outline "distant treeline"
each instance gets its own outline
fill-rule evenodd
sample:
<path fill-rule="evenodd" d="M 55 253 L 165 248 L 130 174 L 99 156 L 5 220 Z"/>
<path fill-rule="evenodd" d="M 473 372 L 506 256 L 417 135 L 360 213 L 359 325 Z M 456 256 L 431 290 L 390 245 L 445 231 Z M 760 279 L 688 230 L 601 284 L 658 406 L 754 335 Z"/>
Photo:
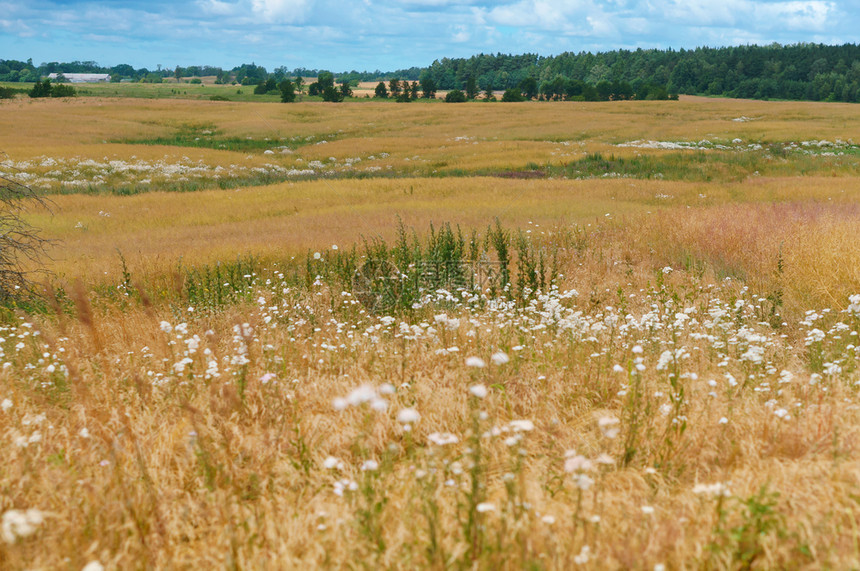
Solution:
<path fill-rule="evenodd" d="M 603 99 L 608 92 L 611 98 L 663 98 L 677 94 L 725 96 L 738 98 L 860 102 L 860 46 L 853 44 L 837 46 L 803 43 L 794 45 L 747 46 L 685 50 L 618 50 L 600 53 L 563 53 L 556 56 L 481 54 L 466 58 L 443 58 L 424 68 L 415 67 L 391 72 L 344 72 L 336 75 L 338 82 L 355 85 L 358 81 L 418 81 L 441 90 L 462 90 L 468 93 L 480 91 L 520 89 L 522 93 L 545 99 Z M 169 77 L 181 78 L 214 76 L 218 82 L 257 85 L 271 79 L 278 83 L 290 77 L 319 77 L 325 70 L 279 67 L 271 72 L 251 62 L 228 70 L 210 66 L 193 66 L 151 70 L 124 65 L 103 68 L 94 62 L 48 63 L 34 66 L 32 61 L 0 60 L 0 82 L 35 82 L 51 73 L 108 73 L 114 82 L 124 80 L 159 82 Z"/>
<path fill-rule="evenodd" d="M 550 96 L 558 90 L 553 87 L 566 80 L 578 80 L 594 87 L 602 82 L 630 84 L 636 92 L 643 85 L 664 86 L 669 93 L 722 96 L 758 99 L 779 99 L 860 102 L 860 45 L 829 46 L 818 44 L 801 44 L 786 46 L 774 44 L 769 46 L 746 46 L 722 48 L 698 48 L 694 50 L 619 50 L 602 53 L 564 53 L 549 58 L 534 54 L 516 55 L 478 55 L 468 58 L 437 60 L 418 75 L 431 77 L 440 89 L 463 89 L 470 78 L 474 78 L 479 88 L 507 89 L 519 86 L 527 78 L 536 78 L 540 93 Z"/>

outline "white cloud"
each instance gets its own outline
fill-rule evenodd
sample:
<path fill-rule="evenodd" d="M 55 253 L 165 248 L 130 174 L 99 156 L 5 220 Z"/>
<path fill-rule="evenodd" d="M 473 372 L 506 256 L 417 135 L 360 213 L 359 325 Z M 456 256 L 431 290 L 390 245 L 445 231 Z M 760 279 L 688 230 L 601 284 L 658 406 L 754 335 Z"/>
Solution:
<path fill-rule="evenodd" d="M 467 42 L 471 39 L 471 35 L 465 26 L 457 26 L 454 30 L 454 32 L 451 37 L 451 40 L 456 43 L 463 43 Z"/>
<path fill-rule="evenodd" d="M 723 0 L 716 2 L 709 0 L 670 0 L 664 4 L 660 3 L 656 9 L 651 3 L 652 11 L 661 12 L 670 20 L 692 26 L 734 26 L 738 17 L 744 18 L 743 14 L 748 11 L 752 2 L 745 0 Z"/>
<path fill-rule="evenodd" d="M 460 6 L 473 4 L 474 2 L 470 1 L 456 0 L 401 0 L 397 3 L 409 6 L 438 7 L 455 6 Z"/>
<path fill-rule="evenodd" d="M 252 0 L 252 10 L 258 15 L 265 19 L 267 23 L 295 24 L 303 22 L 309 14 L 314 4 L 314 0 Z"/>
<path fill-rule="evenodd" d="M 237 11 L 238 5 L 234 3 L 217 0 L 198 0 L 197 3 L 202 10 L 208 14 L 219 16 L 232 15 Z"/>
<path fill-rule="evenodd" d="M 788 28 L 795 30 L 811 30 L 822 31 L 826 30 L 836 12 L 836 7 L 833 2 L 815 1 L 789 1 L 772 4 L 762 4 L 756 7 L 757 16 L 764 21 L 778 21 Z"/>
<path fill-rule="evenodd" d="M 815 30 L 825 30 L 836 12 L 835 2 L 820 0 L 795 0 L 771 2 L 748 0 L 721 0 L 717 3 L 710 0 L 669 0 L 665 3 L 648 2 L 651 12 L 663 16 L 672 21 L 692 27 L 722 27 L 744 29 L 753 33 L 758 30 L 767 29 Z"/>
<path fill-rule="evenodd" d="M 535 27 L 547 30 L 558 30 L 571 27 L 570 20 L 584 18 L 589 14 L 589 3 L 580 1 L 550 0 L 521 0 L 514 3 L 495 7 L 486 12 L 484 17 L 487 21 L 498 25 L 516 27 Z"/>

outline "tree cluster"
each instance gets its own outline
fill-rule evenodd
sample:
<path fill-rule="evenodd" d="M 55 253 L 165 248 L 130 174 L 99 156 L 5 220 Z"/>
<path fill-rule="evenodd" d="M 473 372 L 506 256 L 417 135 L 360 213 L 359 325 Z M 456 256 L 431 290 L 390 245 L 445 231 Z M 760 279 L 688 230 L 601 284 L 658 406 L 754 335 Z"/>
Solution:
<path fill-rule="evenodd" d="M 74 97 L 78 94 L 73 86 L 60 83 L 52 83 L 50 79 L 36 82 L 33 87 L 28 93 L 29 97 L 34 98 L 55 97 L 53 98 L 70 97 Z"/>
<path fill-rule="evenodd" d="M 342 102 L 345 98 L 353 96 L 352 89 L 349 82 L 345 82 L 338 86 L 335 82 L 334 74 L 328 71 L 320 71 L 317 76 L 317 81 L 312 83 L 308 87 L 308 94 L 311 96 L 321 96 L 323 101 L 330 102 Z"/>
<path fill-rule="evenodd" d="M 381 81 L 377 84 L 374 94 L 375 98 L 385 99 L 390 97 L 395 99 L 399 102 L 409 102 L 421 98 L 431 99 L 435 97 L 436 90 L 434 85 L 429 82 L 420 83 L 417 81 L 400 80 L 399 78 L 393 78 L 388 82 L 387 87 L 385 82 Z"/>

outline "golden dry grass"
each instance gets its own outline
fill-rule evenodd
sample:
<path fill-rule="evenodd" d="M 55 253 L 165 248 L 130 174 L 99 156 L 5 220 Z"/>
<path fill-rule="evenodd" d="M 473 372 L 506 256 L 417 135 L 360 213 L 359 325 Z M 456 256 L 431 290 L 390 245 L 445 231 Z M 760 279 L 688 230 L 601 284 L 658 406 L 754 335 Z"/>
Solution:
<path fill-rule="evenodd" d="M 160 160 L 165 154 L 222 165 L 352 158 L 414 176 L 285 182 L 267 186 L 127 196 L 71 194 L 54 196 L 54 215 L 31 212 L 26 217 L 58 243 L 50 250 L 54 284 L 65 289 L 57 311 L 10 314 L 0 334 L 0 444 L 8 455 L 0 466 L 1 568 L 79 568 L 96 559 L 107 568 L 344 568 L 622 569 L 857 568 L 860 564 L 858 540 L 860 331 L 860 294 L 858 181 L 835 168 L 833 176 L 790 176 L 704 182 L 623 179 L 579 180 L 488 177 L 431 178 L 432 169 L 509 170 L 565 162 L 597 150 L 629 155 L 667 152 L 613 146 L 630 140 L 798 141 L 856 137 L 857 106 L 750 102 L 686 98 L 676 103 L 468 105 L 368 103 L 349 105 L 100 100 L 0 104 L 0 147 L 16 161 L 42 156 Z M 497 219 L 507 228 L 529 230 L 530 242 L 560 256 L 560 291 L 496 304 L 441 299 L 391 317 L 367 311 L 332 278 L 292 280 L 307 252 L 322 251 L 321 276 L 335 243 L 344 252 L 363 236 L 395 239 L 398 218 L 425 237 L 430 222 L 483 231 Z M 265 259 L 247 302 L 198 308 L 182 295 L 159 294 L 177 267 L 227 262 L 252 253 Z M 225 137 L 331 137 L 325 145 L 301 145 L 292 156 L 102 142 L 169 135 L 186 124 L 214 125 Z M 384 411 L 361 403 L 361 386 L 388 403 Z M 405 407 L 421 413 L 410 432 L 396 418 Z M 600 430 L 599 418 L 617 418 L 619 433 L 611 439 Z M 38 510 L 42 522 L 15 526 L 28 509 Z M 122 283 L 119 249 L 137 291 Z M 433 433 L 452 433 L 457 443 L 433 445 Z M 332 403 L 351 394 L 354 404 L 337 411 Z M 469 395 L 477 383 L 487 387 L 485 399 Z M 491 364 L 482 368 L 465 365 L 471 355 Z M 724 485 L 722 499 L 700 485 Z M 490 363 L 500 350 L 510 362 Z"/>
<path fill-rule="evenodd" d="M 463 318 L 452 330 L 425 313 L 412 322 L 424 333 L 410 338 L 382 318 L 355 313 L 325 286 L 315 292 L 280 295 L 278 285 L 262 291 L 264 306 L 241 306 L 204 317 L 145 308 L 95 310 L 91 319 L 41 319 L 33 328 L 20 324 L 3 335 L 13 340 L 4 345 L 11 364 L 0 377 L 3 399 L 10 399 L 0 427 L 9 456 L 0 476 L 6 490 L 2 510 L 39 508 L 45 519 L 32 535 L 0 545 L 0 560 L 6 568 L 78 567 L 95 558 L 110 567 L 242 568 L 350 567 L 357 559 L 376 567 L 586 568 L 736 568 L 749 559 L 757 568 L 851 567 L 859 563 L 855 529 L 858 438 L 855 382 L 859 380 L 853 350 L 842 353 L 845 373 L 810 384 L 805 354 L 757 322 L 748 297 L 748 309 L 732 318 L 731 307 L 717 302 L 740 294 L 739 285 L 715 288 L 679 270 L 668 275 L 663 292 L 685 300 L 652 310 L 651 304 L 665 296 L 639 293 L 651 281 L 647 266 L 615 265 L 597 245 L 582 257 L 573 257 L 570 282 L 582 293 L 563 303 L 533 306 L 539 311 L 493 313 L 460 308 L 447 313 Z M 512 445 L 513 432 L 485 438 L 478 475 L 480 502 L 494 506 L 482 515 L 477 545 L 463 531 L 469 503 L 471 410 L 487 411 L 481 430 L 508 429 L 510 420 L 533 419 L 535 427 Z M 614 283 L 629 297 L 627 331 L 594 326 L 616 313 L 587 294 L 597 278 Z M 386 412 L 372 412 L 367 404 L 333 410 L 332 402 L 362 384 L 394 386 Z M 660 370 L 661 352 L 683 348 L 691 356 L 677 363 L 684 392 L 680 413 L 672 413 L 670 371 Z M 565 472 L 565 451 L 573 450 L 593 461 L 606 452 L 615 462 L 583 473 L 595 481 L 579 492 L 577 474 Z M 463 357 L 505 350 L 512 362 L 480 370 L 463 366 Z M 409 434 L 395 420 L 398 410 L 413 406 L 422 416 Z M 597 421 L 607 415 L 621 420 L 621 433 L 612 440 L 602 436 Z M 724 483 L 731 492 L 722 505 L 694 485 Z M 718 332 L 741 344 L 737 349 L 720 349 L 700 333 Z M 430 433 L 450 431 L 461 443 L 439 447 L 427 443 Z M 672 327 L 676 311 L 698 307 L 687 314 L 698 322 Z M 638 375 L 613 372 L 614 363 L 626 370 L 643 356 L 644 371 Z M 749 344 L 764 347 L 762 362 L 743 360 Z M 490 387 L 488 398 L 469 397 L 468 386 L 479 383 Z M 715 310 L 730 309 L 723 326 L 706 325 Z M 337 496 L 337 481 L 356 482 L 359 488 Z M 828 350 L 845 351 L 846 343 L 827 337 Z M 323 467 L 330 455 L 344 464 L 340 471 Z M 686 430 L 673 429 L 673 414 L 683 414 Z M 167 332 L 161 319 L 189 325 Z M 370 521 L 360 514 L 385 499 Z M 361 471 L 367 460 L 380 462 L 376 472 Z M 440 355 L 439 348 L 459 346 L 460 352 Z M 733 375 L 743 388 L 731 388 L 726 375 Z M 628 463 L 622 461 L 630 445 L 636 451 Z M 606 293 L 605 304 L 616 303 L 615 292 Z M 373 337 L 360 332 L 379 324 Z M 749 509 L 767 510 L 751 519 Z M 788 420 L 774 413 L 788 408 Z"/>
<path fill-rule="evenodd" d="M 611 221 L 629 227 L 620 245 L 638 259 L 654 257 L 659 264 L 702 263 L 718 275 L 744 278 L 753 286 L 770 292 L 778 288 L 793 292 L 786 301 L 794 309 L 838 302 L 860 287 L 856 266 L 857 204 L 860 187 L 842 178 L 807 178 L 767 179 L 728 184 L 617 180 L 594 181 L 524 180 L 473 177 L 448 179 L 341 180 L 285 183 L 268 187 L 188 193 L 150 193 L 129 197 L 72 195 L 54 197 L 54 215 L 32 213 L 29 219 L 57 244 L 50 249 L 49 268 L 64 281 L 105 275 L 115 284 L 120 269 L 118 249 L 134 271 L 168 271 L 181 259 L 187 264 L 206 264 L 247 254 L 282 260 L 333 245 L 346 246 L 366 237 L 393 238 L 399 219 L 408 227 L 422 230 L 445 222 L 483 230 L 497 219 L 510 228 L 525 227 L 530 221 L 546 229 Z M 776 264 L 782 254 L 786 273 L 776 277 Z"/>
<path fill-rule="evenodd" d="M 20 99 L 0 105 L 0 148 L 17 160 L 42 155 L 44 150 L 65 149 L 93 158 L 106 154 L 98 150 L 105 140 L 148 137 L 169 134 L 171 129 L 189 124 L 214 125 L 227 136 L 282 137 L 335 134 L 342 139 L 380 139 L 390 144 L 386 151 L 408 157 L 413 155 L 411 145 L 397 146 L 400 139 L 412 144 L 417 139 L 452 142 L 456 137 L 472 137 L 479 143 L 502 141 L 569 141 L 595 145 L 620 143 L 635 140 L 685 141 L 742 139 L 748 141 L 847 140 L 857 136 L 858 108 L 850 104 L 783 103 L 694 98 L 688 97 L 679 102 L 531 103 L 526 105 L 473 103 L 460 105 L 419 102 L 412 104 L 373 102 L 349 105 L 306 103 L 289 105 L 266 103 L 232 103 L 203 101 L 110 99 L 36 100 Z M 544 153 L 535 152 L 530 160 L 540 163 L 560 146 L 546 143 Z M 733 121 L 743 116 L 752 119 L 746 122 Z"/>

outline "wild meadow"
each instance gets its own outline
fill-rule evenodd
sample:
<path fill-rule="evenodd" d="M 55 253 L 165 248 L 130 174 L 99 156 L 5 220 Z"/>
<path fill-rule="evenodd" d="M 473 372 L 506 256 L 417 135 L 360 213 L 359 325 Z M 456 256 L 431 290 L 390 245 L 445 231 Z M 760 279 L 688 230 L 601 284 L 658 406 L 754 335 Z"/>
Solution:
<path fill-rule="evenodd" d="M 556 103 L 265 103 L 97 98 L 0 103 L 0 175 L 32 187 L 49 201 L 50 211 L 29 209 L 24 217 L 51 242 L 33 277 L 40 295 L 5 306 L 0 327 L 0 567 L 13 569 L 154 568 L 585 569 L 840 569 L 860 567 L 860 186 L 859 107 L 844 104 L 756 102 L 682 97 L 678 102 Z"/>

